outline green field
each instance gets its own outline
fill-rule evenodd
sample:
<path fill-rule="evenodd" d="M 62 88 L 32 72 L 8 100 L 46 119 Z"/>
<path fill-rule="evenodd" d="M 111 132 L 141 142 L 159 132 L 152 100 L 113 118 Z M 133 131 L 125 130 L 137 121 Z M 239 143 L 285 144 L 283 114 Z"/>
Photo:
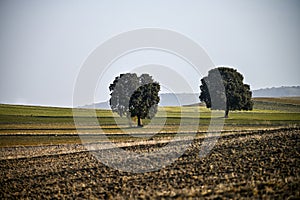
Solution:
<path fill-rule="evenodd" d="M 263 97 L 265 98 L 254 98 L 254 109 L 271 110 L 281 111 L 286 112 L 300 112 L 300 97 L 291 97 L 273 98 L 269 98 Z"/>
<path fill-rule="evenodd" d="M 110 137 L 116 139 L 118 134 L 123 138 L 132 139 L 132 136 L 126 136 L 127 133 L 142 134 L 160 132 L 160 136 L 168 136 L 178 131 L 189 132 L 193 131 L 206 132 L 211 120 L 211 111 L 204 107 L 160 107 L 156 116 L 152 121 L 144 120 L 145 127 L 141 128 L 129 127 L 127 119 L 118 117 L 109 110 L 96 110 L 98 124 L 93 124 L 85 109 L 82 109 L 78 118 L 81 124 L 76 128 L 74 124 L 72 109 L 68 108 L 45 107 L 35 106 L 7 105 L 3 104 L 0 107 L 0 146 L 29 145 L 59 144 L 64 143 L 81 143 L 77 133 L 98 134 L 103 132 L 112 136 Z M 284 127 L 300 127 L 300 97 L 294 98 L 258 98 L 254 99 L 254 111 L 236 111 L 230 112 L 230 117 L 224 121 L 223 131 L 238 131 L 279 128 Z M 220 111 L 218 118 L 223 117 L 223 112 Z"/>

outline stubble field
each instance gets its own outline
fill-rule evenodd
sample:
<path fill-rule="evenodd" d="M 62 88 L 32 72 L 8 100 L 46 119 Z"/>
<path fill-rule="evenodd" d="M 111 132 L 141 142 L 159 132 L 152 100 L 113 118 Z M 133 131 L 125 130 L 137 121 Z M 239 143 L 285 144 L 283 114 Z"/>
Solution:
<path fill-rule="evenodd" d="M 29 153 L 27 158 L 11 159 L 1 159 L 0 164 L 1 171 L 0 182 L 1 186 L 0 193 L 0 198 L 35 198 L 42 199 L 65 198 L 69 199 L 74 198 L 92 199 L 107 198 L 113 199 L 140 198 L 150 199 L 155 198 L 187 198 L 192 197 L 212 199 L 224 198 L 237 199 L 245 198 L 256 199 L 295 199 L 300 197 L 300 155 L 300 129 L 282 129 L 271 131 L 260 131 L 244 134 L 234 134 L 221 137 L 209 155 L 203 158 L 199 158 L 199 150 L 203 140 L 199 139 L 195 140 L 188 150 L 176 162 L 157 171 L 142 173 L 127 173 L 119 171 L 104 165 L 87 152 L 83 151 L 31 157 Z M 158 148 L 162 145 L 127 146 L 126 151 L 141 152 L 145 150 Z M 21 153 L 23 148 L 14 148 L 16 154 Z"/>

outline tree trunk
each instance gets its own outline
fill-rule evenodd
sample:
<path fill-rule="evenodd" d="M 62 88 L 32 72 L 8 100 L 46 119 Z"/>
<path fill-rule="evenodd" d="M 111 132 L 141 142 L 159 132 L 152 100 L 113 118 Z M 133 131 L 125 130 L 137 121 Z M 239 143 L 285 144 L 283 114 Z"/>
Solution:
<path fill-rule="evenodd" d="M 226 109 L 225 112 L 224 118 L 228 118 L 229 113 L 229 109 Z"/>
<path fill-rule="evenodd" d="M 142 122 L 142 120 L 140 116 L 137 116 L 138 120 L 138 127 L 143 127 Z"/>

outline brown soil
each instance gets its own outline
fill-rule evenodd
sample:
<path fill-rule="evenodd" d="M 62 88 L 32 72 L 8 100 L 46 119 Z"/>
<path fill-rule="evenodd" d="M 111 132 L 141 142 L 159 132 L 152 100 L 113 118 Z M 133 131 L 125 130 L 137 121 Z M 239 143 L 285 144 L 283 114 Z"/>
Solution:
<path fill-rule="evenodd" d="M 0 199 L 12 198 L 49 199 L 61 198 L 74 199 L 117 199 L 140 198 L 146 199 L 161 198 L 176 198 L 239 199 L 300 199 L 300 129 L 286 129 L 277 131 L 264 131 L 252 133 L 231 135 L 220 138 L 209 155 L 200 159 L 198 155 L 202 139 L 196 139 L 187 152 L 171 165 L 154 172 L 134 173 L 121 172 L 105 166 L 86 151 L 72 151 L 63 154 L 32 156 L 21 158 L 0 160 Z M 125 147 L 125 149 L 137 152 L 158 148 L 162 144 Z M 16 154 L 22 153 L 26 148 L 12 148 L 8 149 Z M 3 148 L 0 152 L 4 152 Z"/>

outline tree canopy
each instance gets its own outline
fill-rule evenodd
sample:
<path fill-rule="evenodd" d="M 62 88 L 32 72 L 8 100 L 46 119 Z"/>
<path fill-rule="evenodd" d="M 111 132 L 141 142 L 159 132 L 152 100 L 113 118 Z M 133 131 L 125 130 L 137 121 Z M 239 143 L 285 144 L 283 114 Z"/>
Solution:
<path fill-rule="evenodd" d="M 138 126 L 142 126 L 141 119 L 150 118 L 154 117 L 157 111 L 157 106 L 160 100 L 158 93 L 160 91 L 160 87 L 159 83 L 154 81 L 152 77 L 148 74 L 143 74 L 139 77 L 134 73 L 127 73 L 125 74 L 120 74 L 120 76 L 116 77 L 112 84 L 109 87 L 111 94 L 110 104 L 112 111 L 118 113 L 121 117 L 126 116 L 129 120 L 131 126 L 131 117 L 137 117 L 138 121 Z"/>
<path fill-rule="evenodd" d="M 224 67 L 219 67 L 209 71 L 207 76 L 201 79 L 201 83 L 200 90 L 201 88 L 201 93 L 199 97 L 201 101 L 205 102 L 207 108 L 225 110 L 225 117 L 227 118 L 230 110 L 252 110 L 253 106 L 253 103 L 251 99 L 252 95 L 249 85 L 243 83 L 244 76 L 241 74 L 235 69 Z"/>

